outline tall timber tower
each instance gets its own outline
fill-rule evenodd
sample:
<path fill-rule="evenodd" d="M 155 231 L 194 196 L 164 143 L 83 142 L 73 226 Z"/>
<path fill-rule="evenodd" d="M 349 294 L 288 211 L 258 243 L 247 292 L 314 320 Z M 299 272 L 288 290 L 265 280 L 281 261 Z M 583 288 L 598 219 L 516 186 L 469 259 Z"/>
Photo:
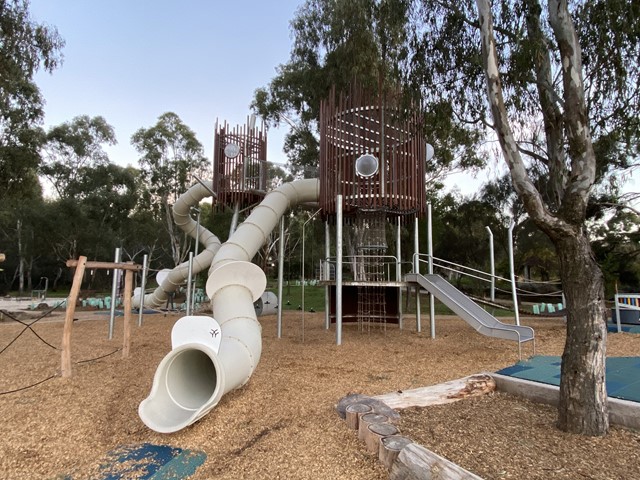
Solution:
<path fill-rule="evenodd" d="M 345 252 L 345 279 L 340 285 L 330 277 L 324 280 L 329 286 L 331 321 L 341 315 L 346 323 L 357 321 L 361 328 L 368 329 L 375 324 L 386 326 L 386 322 L 399 323 L 401 319 L 400 290 L 402 286 L 401 261 L 397 234 L 395 256 L 388 253 L 387 232 L 400 231 L 400 225 L 413 223 L 426 212 L 425 179 L 426 144 L 422 135 L 418 108 L 403 103 L 401 91 L 385 91 L 373 93 L 354 83 L 345 91 L 338 92 L 334 87 L 327 98 L 320 103 L 320 205 L 324 220 L 334 224 L 341 222 L 348 233 L 335 241 L 345 243 L 347 248 L 335 249 Z M 342 298 L 342 309 L 336 308 L 336 298 Z M 345 294 L 338 294 L 338 288 L 344 289 Z"/>

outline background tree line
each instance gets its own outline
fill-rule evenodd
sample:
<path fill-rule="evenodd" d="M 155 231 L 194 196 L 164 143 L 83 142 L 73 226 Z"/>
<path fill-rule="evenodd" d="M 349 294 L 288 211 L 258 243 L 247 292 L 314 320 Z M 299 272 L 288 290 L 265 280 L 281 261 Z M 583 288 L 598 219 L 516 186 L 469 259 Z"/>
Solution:
<path fill-rule="evenodd" d="M 604 367 L 606 337 L 604 299 L 615 288 L 638 290 L 638 212 L 628 203 L 639 195 L 624 193 L 624 181 L 638 166 L 640 83 L 640 4 L 631 0 L 526 0 L 442 2 L 438 0 L 306 0 L 292 19 L 293 44 L 290 57 L 269 84 L 256 90 L 252 108 L 268 122 L 292 126 L 284 145 L 294 175 L 311 176 L 317 167 L 319 103 L 333 84 L 340 88 L 356 79 L 372 90 L 401 85 L 409 98 L 420 100 L 426 137 L 438 153 L 428 164 L 425 185 L 435 207 L 437 255 L 462 263 L 482 263 L 483 226 L 490 225 L 501 243 L 506 242 L 505 230 L 512 221 L 517 225 L 515 242 L 520 263 L 537 256 L 541 276 L 560 276 L 567 298 L 568 339 L 563 360 L 559 425 L 569 431 L 599 435 L 608 430 Z M 38 276 L 60 278 L 62 261 L 81 253 L 109 258 L 115 246 L 123 246 L 126 258 L 137 259 L 143 251 L 165 265 L 183 260 L 189 244 L 170 222 L 170 206 L 196 173 L 204 174 L 209 164 L 193 132 L 173 113 L 162 114 L 154 126 L 142 128 L 130 139 L 140 155 L 138 168 L 110 164 L 103 147 L 115 141 L 113 130 L 102 117 L 78 117 L 47 131 L 42 130 L 43 101 L 32 77 L 39 68 L 52 72 L 59 64 L 64 43 L 54 28 L 39 25 L 30 19 L 27 0 L 0 0 L 0 196 L 0 232 L 8 260 L 5 264 L 4 288 L 22 288 Z M 495 181 L 467 200 L 442 193 L 442 180 L 451 172 L 483 169 L 492 161 L 504 162 L 509 176 Z M 43 194 L 42 178 L 49 182 L 55 193 L 51 199 Z M 309 234 L 319 236 L 319 228 L 308 228 Z M 267 250 L 262 261 L 269 265 Z"/>

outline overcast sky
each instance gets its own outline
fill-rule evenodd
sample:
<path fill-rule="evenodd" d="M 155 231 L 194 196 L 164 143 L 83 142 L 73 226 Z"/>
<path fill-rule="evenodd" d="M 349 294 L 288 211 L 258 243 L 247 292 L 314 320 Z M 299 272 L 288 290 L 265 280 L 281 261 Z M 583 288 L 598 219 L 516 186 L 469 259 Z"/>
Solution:
<path fill-rule="evenodd" d="M 45 99 L 45 127 L 59 124 L 79 115 L 102 116 L 115 128 L 118 146 L 107 148 L 112 161 L 121 165 L 137 165 L 138 154 L 130 144 L 130 137 L 137 129 L 154 125 L 162 112 L 173 111 L 193 130 L 204 147 L 206 156 L 212 158 L 215 119 L 227 120 L 232 126 L 245 123 L 255 88 L 266 86 L 275 75 L 277 66 L 288 61 L 291 43 L 289 23 L 302 0 L 257 1 L 179 0 L 31 0 L 31 12 L 36 21 L 55 26 L 66 42 L 63 65 L 51 74 L 39 73 L 36 79 Z M 268 139 L 270 162 L 286 162 L 282 151 L 283 131 L 271 130 Z"/>

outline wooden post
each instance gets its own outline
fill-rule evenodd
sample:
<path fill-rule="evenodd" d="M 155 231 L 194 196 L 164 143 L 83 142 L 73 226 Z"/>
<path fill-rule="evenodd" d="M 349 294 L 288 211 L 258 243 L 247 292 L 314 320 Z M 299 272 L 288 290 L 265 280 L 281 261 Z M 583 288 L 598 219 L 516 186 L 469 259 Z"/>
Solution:
<path fill-rule="evenodd" d="M 72 375 L 71 364 L 71 335 L 73 322 L 73 318 L 78 297 L 84 273 L 87 260 L 86 256 L 80 256 L 78 260 L 76 270 L 74 276 L 71 290 L 67 302 L 64 327 L 63 332 L 61 362 L 61 373 L 62 377 L 69 377 Z"/>
<path fill-rule="evenodd" d="M 369 425 L 367 430 L 365 433 L 365 444 L 368 451 L 379 456 L 380 440 L 385 437 L 398 434 L 399 432 L 397 428 L 390 423 L 376 423 Z"/>
<path fill-rule="evenodd" d="M 373 397 L 383 402 L 390 407 L 394 409 L 402 409 L 414 406 L 421 407 L 451 403 L 465 398 L 484 395 L 491 392 L 495 391 L 496 387 L 495 382 L 489 375 L 483 374 L 466 377 L 435 385 L 411 390 L 399 391 Z"/>
<path fill-rule="evenodd" d="M 130 355 L 131 335 L 131 303 L 133 280 L 133 270 L 127 270 L 125 274 L 125 281 L 123 305 L 124 313 L 124 325 L 122 357 L 126 358 Z"/>
<path fill-rule="evenodd" d="M 376 423 L 383 423 L 389 421 L 387 416 L 375 413 L 368 413 L 360 416 L 358 428 L 358 436 L 359 440 L 364 442 L 365 440 L 369 425 Z"/>
<path fill-rule="evenodd" d="M 368 405 L 362 403 L 352 404 L 346 407 L 346 422 L 348 427 L 354 430 L 358 430 L 358 425 L 360 416 L 364 414 L 372 411 L 372 408 Z"/>
<path fill-rule="evenodd" d="M 383 438 L 380 440 L 379 457 L 380 462 L 384 464 L 387 469 L 391 469 L 391 467 L 398 456 L 401 450 L 412 442 L 409 438 L 399 435 L 392 435 Z"/>

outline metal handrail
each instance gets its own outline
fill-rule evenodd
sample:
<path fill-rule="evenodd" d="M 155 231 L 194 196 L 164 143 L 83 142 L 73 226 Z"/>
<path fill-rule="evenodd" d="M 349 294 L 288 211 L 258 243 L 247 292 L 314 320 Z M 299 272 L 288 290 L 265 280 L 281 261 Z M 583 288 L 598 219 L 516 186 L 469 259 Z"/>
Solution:
<path fill-rule="evenodd" d="M 374 258 L 384 265 L 389 267 L 393 266 L 397 268 L 400 267 L 395 276 L 398 282 L 402 280 L 402 265 L 410 265 L 410 263 L 399 261 L 397 256 L 391 255 L 350 255 L 348 256 L 343 256 L 343 271 L 344 269 L 344 265 L 350 265 L 350 260 L 357 259 Z M 329 278 L 324 278 L 325 274 L 324 275 L 323 263 L 337 264 L 337 256 L 333 256 L 321 260 L 321 280 L 329 280 Z M 391 273 L 389 270 L 387 273 L 387 281 L 390 281 Z"/>
<path fill-rule="evenodd" d="M 489 283 L 491 282 L 491 273 L 480 270 L 453 262 L 442 259 L 434 256 L 433 259 L 434 263 L 433 265 L 438 268 L 458 273 L 462 275 Z M 542 294 L 540 293 L 517 287 L 518 293 L 521 295 L 543 295 L 548 297 L 557 296 L 562 296 L 562 290 L 555 291 Z M 428 263 L 428 261 L 420 257 L 429 257 L 429 254 L 415 253 L 413 257 L 417 256 L 420 263 Z M 483 277 L 475 275 L 450 267 L 443 265 L 444 263 L 458 267 L 462 270 L 467 270 L 486 276 Z M 511 283 L 511 280 L 497 275 L 493 275 L 494 279 L 509 283 Z M 547 284 L 553 282 L 534 282 L 539 283 Z"/>

